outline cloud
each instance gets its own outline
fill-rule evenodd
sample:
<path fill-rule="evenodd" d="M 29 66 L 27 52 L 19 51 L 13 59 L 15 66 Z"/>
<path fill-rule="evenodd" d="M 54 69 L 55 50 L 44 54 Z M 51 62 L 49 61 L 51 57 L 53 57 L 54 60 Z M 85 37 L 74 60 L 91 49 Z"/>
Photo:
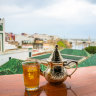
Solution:
<path fill-rule="evenodd" d="M 0 0 L 0 17 L 4 17 L 6 21 L 7 21 L 6 26 L 7 31 L 20 32 L 30 32 L 28 33 L 35 32 L 39 32 L 44 33 L 46 32 L 51 34 L 55 34 L 56 31 L 58 34 L 63 37 L 62 33 L 63 35 L 64 33 L 62 32 L 68 33 L 66 34 L 70 33 L 69 34 L 68 36 L 72 36 L 72 37 L 76 35 L 76 37 L 80 35 L 82 33 L 81 37 L 82 36 L 85 34 L 83 34 L 84 32 L 88 33 L 90 31 L 91 33 L 91 30 L 95 32 L 96 30 L 95 26 L 96 24 L 96 4 L 91 0 L 10 0 L 10 3 L 9 0 Z M 61 35 L 60 34 L 61 31 Z M 79 31 L 79 35 L 78 33 Z M 85 35 L 86 37 L 86 34 Z"/>
<path fill-rule="evenodd" d="M 92 20 L 92 17 L 93 19 L 95 15 L 96 17 L 96 5 L 82 0 L 62 0 L 62 1 L 56 4 L 54 4 L 45 8 L 41 9 L 35 11 L 35 15 L 36 14 L 42 17 L 42 16 L 45 17 L 60 19 L 66 20 L 69 21 L 71 20 L 72 21 L 82 22 L 83 20 L 87 22 Z"/>
<path fill-rule="evenodd" d="M 30 5 L 25 4 L 27 5 L 22 7 L 20 6 L 3 6 L 3 10 L 2 8 L 1 13 L 6 13 L 8 15 L 9 12 L 9 17 L 12 18 L 21 18 L 19 19 L 23 18 L 23 19 L 25 18 L 26 19 L 30 18 L 28 19 L 34 19 L 32 18 L 37 19 L 35 18 L 39 19 L 37 18 L 42 19 L 43 17 L 43 19 L 45 18 L 50 19 L 63 20 L 67 25 L 67 23 L 70 24 L 88 24 L 95 23 L 96 19 L 95 20 L 96 16 L 96 4 L 88 2 L 88 0 L 58 0 L 60 1 L 56 0 L 55 2 L 46 6 L 43 6 L 43 9 L 42 7 L 38 8 L 33 9 L 35 8 L 29 4 Z M 31 4 L 33 1 L 31 2 L 30 0 Z"/>
<path fill-rule="evenodd" d="M 13 3 L 12 0 L 11 0 L 11 4 L 12 4 L 10 7 L 10 3 L 8 3 L 8 0 L 7 0 L 7 4 L 6 2 L 5 5 L 3 5 L 5 0 L 4 1 L 2 0 L 3 2 L 3 3 L 0 7 L 0 12 L 5 16 L 9 16 L 18 17 L 18 19 L 20 15 L 20 17 L 29 18 L 30 18 L 34 16 L 34 17 L 43 18 L 50 18 L 59 19 L 71 22 L 81 22 L 83 21 L 88 22 L 92 21 L 92 17 L 94 19 L 96 15 L 96 5 L 89 2 L 85 0 L 58 0 L 60 1 L 56 0 L 57 1 L 51 4 L 50 2 L 49 5 L 45 6 L 41 5 L 44 6 L 39 8 L 34 8 L 34 7 L 36 4 L 39 5 L 35 2 L 39 1 L 37 0 L 34 2 L 30 0 L 27 0 L 30 2 L 26 2 L 26 0 L 22 0 L 20 1 L 22 2 L 18 2 L 21 0 L 18 1 L 19 0 L 13 0 Z M 48 0 L 45 1 L 48 3 Z M 24 6 L 19 6 L 22 5 Z M 44 4 L 46 4 L 45 2 Z M 34 4 L 35 4 L 34 6 L 33 5 Z"/>
<path fill-rule="evenodd" d="M 1 14 L 6 15 L 4 16 L 8 15 L 6 16 L 19 13 L 24 11 L 24 9 L 16 6 L 7 6 L 3 5 L 3 7 L 1 4 L 0 9 Z"/>

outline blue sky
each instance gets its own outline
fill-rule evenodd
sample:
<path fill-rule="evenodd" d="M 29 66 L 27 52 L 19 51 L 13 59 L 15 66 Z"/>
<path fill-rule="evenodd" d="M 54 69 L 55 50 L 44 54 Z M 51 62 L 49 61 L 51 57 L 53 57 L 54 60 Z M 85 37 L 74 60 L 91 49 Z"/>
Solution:
<path fill-rule="evenodd" d="M 91 39 L 96 39 L 96 0 L 0 0 L 0 17 L 3 18 L 4 16 L 5 20 L 6 32 L 12 32 L 16 34 L 21 34 L 19 33 L 25 32 L 29 34 L 38 33 L 43 34 L 56 35 L 62 38 L 88 38 L 90 35 Z"/>

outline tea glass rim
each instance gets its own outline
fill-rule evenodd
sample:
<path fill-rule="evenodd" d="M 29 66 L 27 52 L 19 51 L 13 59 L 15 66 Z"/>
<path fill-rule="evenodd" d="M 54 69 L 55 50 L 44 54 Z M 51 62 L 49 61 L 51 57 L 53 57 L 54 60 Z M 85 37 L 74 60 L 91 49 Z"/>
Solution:
<path fill-rule="evenodd" d="M 39 63 L 38 60 L 33 61 L 35 60 L 31 61 L 30 60 L 28 61 L 24 61 L 23 60 L 22 65 L 32 64 L 36 64 L 34 63 L 38 64 Z"/>

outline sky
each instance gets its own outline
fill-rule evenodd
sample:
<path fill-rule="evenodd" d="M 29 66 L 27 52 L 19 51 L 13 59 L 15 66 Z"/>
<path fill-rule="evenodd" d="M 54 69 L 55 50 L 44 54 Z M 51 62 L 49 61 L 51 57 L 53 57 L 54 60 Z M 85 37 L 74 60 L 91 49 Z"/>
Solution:
<path fill-rule="evenodd" d="M 5 31 L 8 32 L 12 32 L 16 34 L 19 34 L 24 32 L 30 34 L 38 33 L 41 34 L 55 35 L 60 37 L 63 38 L 69 38 L 86 39 L 90 37 L 92 39 L 96 39 L 96 0 L 0 0 L 0 18 L 5 18 Z"/>

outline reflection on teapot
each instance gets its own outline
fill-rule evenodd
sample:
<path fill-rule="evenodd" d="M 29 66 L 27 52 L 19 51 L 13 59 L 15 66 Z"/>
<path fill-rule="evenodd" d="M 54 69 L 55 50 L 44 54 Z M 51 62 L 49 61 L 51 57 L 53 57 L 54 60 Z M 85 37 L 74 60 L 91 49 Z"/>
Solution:
<path fill-rule="evenodd" d="M 60 84 L 53 84 L 53 85 L 49 83 L 48 83 L 44 86 L 42 86 L 44 91 L 45 91 L 46 95 L 47 96 L 67 96 L 67 89 L 66 85 L 62 83 Z"/>
<path fill-rule="evenodd" d="M 57 44 L 54 51 L 47 61 L 43 61 L 42 59 L 41 64 L 42 65 L 40 69 L 41 69 L 41 75 L 43 75 L 48 82 L 55 83 L 59 83 L 57 82 L 61 83 L 67 79 L 67 77 L 71 77 L 72 74 L 77 70 L 78 64 L 76 61 L 72 61 L 68 63 L 66 63 L 68 62 L 64 60 L 62 56 L 61 56 L 59 51 L 58 50 L 58 46 Z M 68 69 L 69 65 L 73 65 L 76 64 L 76 67 L 74 71 L 70 74 L 67 73 L 67 67 Z M 42 67 L 42 66 L 47 68 L 45 69 L 47 70 L 43 70 Z"/>
<path fill-rule="evenodd" d="M 52 83 L 50 84 L 50 83 L 48 83 L 47 84 L 41 87 L 45 93 L 46 95 L 43 96 L 71 96 L 72 95 L 73 96 L 78 96 L 73 89 L 71 89 L 71 86 L 69 86 L 63 83 L 60 84 L 54 84 L 54 83 Z M 68 91 L 68 90 L 70 90 Z M 69 92 L 70 91 L 70 92 Z M 42 96 L 42 95 L 41 95 Z"/>

